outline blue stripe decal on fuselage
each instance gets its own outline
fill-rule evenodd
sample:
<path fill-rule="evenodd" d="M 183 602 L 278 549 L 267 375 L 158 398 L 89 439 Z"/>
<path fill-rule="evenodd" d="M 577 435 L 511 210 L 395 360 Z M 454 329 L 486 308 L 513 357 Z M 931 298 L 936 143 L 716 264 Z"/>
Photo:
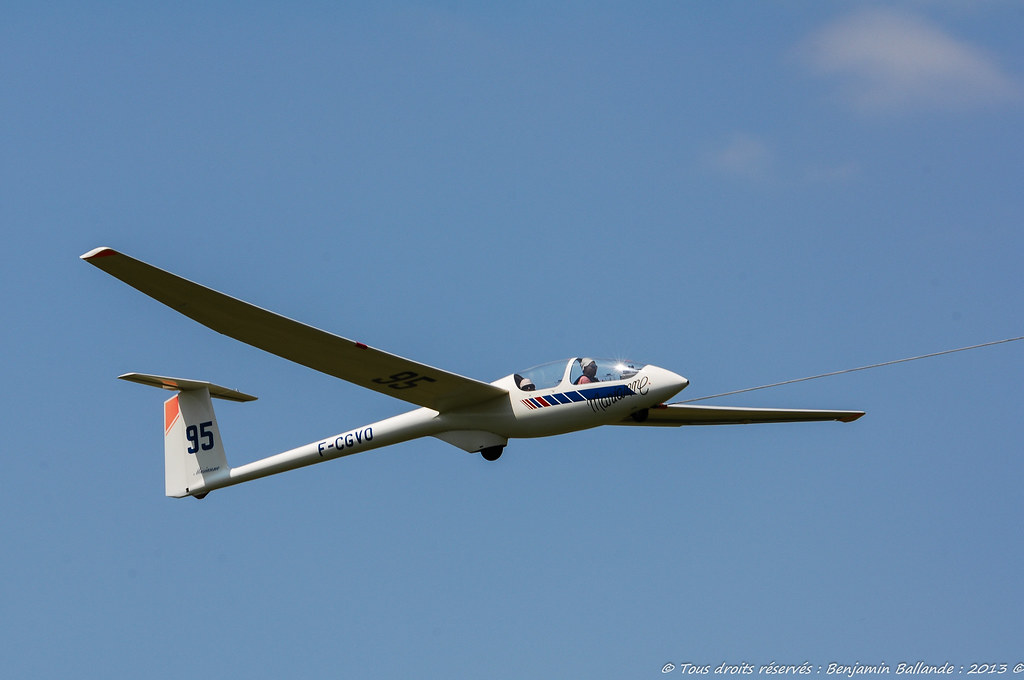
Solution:
<path fill-rule="evenodd" d="M 527 400 L 537 408 L 543 408 L 550 406 L 602 399 L 617 400 L 637 394 L 624 384 L 593 387 L 564 393 L 555 393 L 541 396 L 544 401 L 532 397 Z"/>
<path fill-rule="evenodd" d="M 588 400 L 611 398 L 622 398 L 636 394 L 625 385 L 613 385 L 580 390 L 580 393 Z"/>

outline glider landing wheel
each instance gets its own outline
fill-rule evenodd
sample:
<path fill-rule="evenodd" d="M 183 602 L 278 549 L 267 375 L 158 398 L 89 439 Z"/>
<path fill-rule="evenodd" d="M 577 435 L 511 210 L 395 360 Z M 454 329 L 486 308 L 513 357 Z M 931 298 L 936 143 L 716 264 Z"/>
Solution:
<path fill-rule="evenodd" d="M 480 453 L 485 460 L 492 462 L 498 460 L 503 451 L 504 446 L 494 446 L 482 449 Z"/>

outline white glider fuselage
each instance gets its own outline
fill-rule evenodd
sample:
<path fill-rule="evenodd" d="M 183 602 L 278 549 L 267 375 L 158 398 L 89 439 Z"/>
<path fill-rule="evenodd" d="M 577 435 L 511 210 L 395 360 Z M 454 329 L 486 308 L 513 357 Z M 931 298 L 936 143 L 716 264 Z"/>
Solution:
<path fill-rule="evenodd" d="M 510 375 L 490 384 L 508 390 L 507 394 L 482 403 L 441 413 L 431 408 L 419 408 L 266 458 L 232 468 L 225 467 L 204 475 L 202 487 L 191 487 L 188 492 L 193 495 L 345 456 L 428 436 L 434 436 L 469 452 L 476 452 L 493 447 L 502 448 L 509 439 L 551 436 L 616 423 L 664 402 L 686 387 L 689 381 L 675 373 L 652 365 L 646 365 L 627 379 L 595 383 L 583 386 L 566 383 L 540 390 L 524 391 L 518 388 L 515 376 Z M 566 370 L 567 375 L 576 360 L 569 360 Z"/>

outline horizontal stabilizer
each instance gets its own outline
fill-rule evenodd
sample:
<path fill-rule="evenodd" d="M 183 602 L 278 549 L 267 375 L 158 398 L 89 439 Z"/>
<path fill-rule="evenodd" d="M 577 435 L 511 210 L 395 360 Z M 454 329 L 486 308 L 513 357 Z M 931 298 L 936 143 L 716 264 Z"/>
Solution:
<path fill-rule="evenodd" d="M 709 406 L 686 404 L 668 404 L 650 408 L 644 416 L 631 417 L 616 424 L 625 425 L 674 426 L 695 425 L 742 424 L 829 421 L 852 422 L 865 414 L 861 411 L 813 410 L 791 409 L 773 409 L 738 407 Z"/>
<path fill-rule="evenodd" d="M 174 391 L 186 391 L 207 388 L 212 397 L 238 402 L 255 401 L 257 397 L 207 382 L 155 375 L 136 373 L 128 373 L 117 377 L 123 380 Z"/>

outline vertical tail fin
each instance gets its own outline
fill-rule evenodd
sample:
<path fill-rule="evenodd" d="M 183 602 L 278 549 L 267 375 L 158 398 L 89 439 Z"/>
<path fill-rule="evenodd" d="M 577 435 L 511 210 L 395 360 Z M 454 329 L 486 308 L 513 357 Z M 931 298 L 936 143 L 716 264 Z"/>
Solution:
<path fill-rule="evenodd" d="M 256 397 L 205 382 L 158 376 L 133 373 L 118 376 L 122 379 L 179 392 L 164 403 L 165 494 L 171 497 L 193 496 L 203 498 L 216 481 L 228 476 L 229 470 L 211 399 L 215 397 L 235 401 L 252 401 Z"/>
<path fill-rule="evenodd" d="M 165 492 L 167 496 L 182 497 L 189 495 L 203 495 L 208 482 L 228 474 L 228 466 L 208 387 L 181 391 L 164 404 L 165 422 L 164 448 L 165 452 Z"/>

